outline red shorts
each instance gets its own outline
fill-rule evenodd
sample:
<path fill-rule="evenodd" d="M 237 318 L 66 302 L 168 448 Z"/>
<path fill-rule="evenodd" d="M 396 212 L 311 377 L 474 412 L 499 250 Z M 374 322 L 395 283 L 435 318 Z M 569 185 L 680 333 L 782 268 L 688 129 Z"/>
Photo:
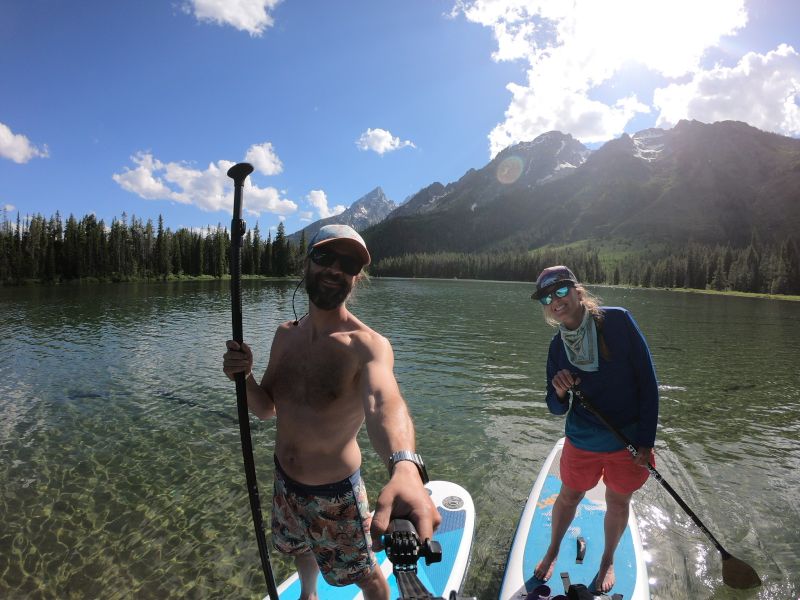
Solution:
<path fill-rule="evenodd" d="M 560 461 L 561 480 L 566 486 L 576 491 L 585 492 L 594 487 L 602 477 L 606 486 L 615 492 L 625 495 L 631 494 L 644 485 L 649 475 L 649 470 L 634 463 L 633 458 L 627 449 L 611 452 L 597 452 L 578 449 L 567 439 L 564 445 Z M 651 462 L 655 467 L 655 457 Z"/>

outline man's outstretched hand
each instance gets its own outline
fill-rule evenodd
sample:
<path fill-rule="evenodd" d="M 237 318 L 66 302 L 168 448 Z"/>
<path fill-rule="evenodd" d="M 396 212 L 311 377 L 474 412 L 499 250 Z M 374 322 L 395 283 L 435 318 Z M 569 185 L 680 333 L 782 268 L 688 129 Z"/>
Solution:
<path fill-rule="evenodd" d="M 393 475 L 378 497 L 370 529 L 374 551 L 383 550 L 382 535 L 387 532 L 390 521 L 394 518 L 404 518 L 412 522 L 417 531 L 420 540 L 432 539 L 435 530 L 441 522 L 441 517 L 423 484 L 416 466 L 407 460 L 395 464 Z"/>

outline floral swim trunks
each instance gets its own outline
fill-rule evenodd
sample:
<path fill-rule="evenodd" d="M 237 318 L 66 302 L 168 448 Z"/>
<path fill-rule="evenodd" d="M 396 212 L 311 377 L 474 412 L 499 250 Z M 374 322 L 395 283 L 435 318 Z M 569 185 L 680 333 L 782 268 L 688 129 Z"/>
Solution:
<path fill-rule="evenodd" d="M 378 563 L 371 549 L 369 530 L 371 519 L 365 487 L 358 470 L 348 478 L 335 483 L 309 486 L 295 481 L 288 477 L 275 458 L 275 476 L 272 509 L 272 532 L 274 545 L 281 553 L 296 556 L 311 550 L 326 582 L 335 586 L 342 586 L 354 583 L 371 572 Z"/>

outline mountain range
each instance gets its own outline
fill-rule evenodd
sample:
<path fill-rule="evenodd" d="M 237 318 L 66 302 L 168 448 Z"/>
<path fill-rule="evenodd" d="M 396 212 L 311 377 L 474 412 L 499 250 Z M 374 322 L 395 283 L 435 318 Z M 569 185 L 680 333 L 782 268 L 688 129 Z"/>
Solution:
<path fill-rule="evenodd" d="M 470 169 L 458 180 L 445 185 L 435 181 L 397 207 L 378 188 L 359 200 L 344 213 L 307 226 L 306 236 L 328 222 L 345 222 L 362 232 L 375 260 L 411 253 L 456 252 L 490 252 L 498 250 L 527 250 L 549 245 L 560 246 L 582 241 L 652 243 L 674 246 L 688 243 L 745 245 L 755 236 L 766 242 L 778 242 L 800 231 L 800 140 L 762 131 L 744 123 L 729 121 L 707 124 L 696 121 L 681 121 L 673 129 L 646 129 L 631 136 L 626 134 L 592 151 L 571 136 L 554 130 L 505 149 L 481 169 Z"/>

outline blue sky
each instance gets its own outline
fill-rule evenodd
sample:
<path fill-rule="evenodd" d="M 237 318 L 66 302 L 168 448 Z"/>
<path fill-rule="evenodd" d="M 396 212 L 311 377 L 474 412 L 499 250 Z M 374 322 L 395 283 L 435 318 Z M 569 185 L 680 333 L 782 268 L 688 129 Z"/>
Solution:
<path fill-rule="evenodd" d="M 592 146 L 651 126 L 670 127 L 685 117 L 708 122 L 732 118 L 788 136 L 800 137 L 800 2 L 727 0 L 648 2 L 641 0 L 552 2 L 529 0 L 347 0 L 152 0 L 122 1 L 0 0 L 0 206 L 10 221 L 20 214 L 94 214 L 108 224 L 122 213 L 156 221 L 160 213 L 169 228 L 229 225 L 233 191 L 224 173 L 231 164 L 247 159 L 257 167 L 245 191 L 245 219 L 265 231 L 283 220 L 289 233 L 341 210 L 378 185 L 397 203 L 433 182 L 448 183 L 485 164 L 502 148 L 557 128 Z"/>

